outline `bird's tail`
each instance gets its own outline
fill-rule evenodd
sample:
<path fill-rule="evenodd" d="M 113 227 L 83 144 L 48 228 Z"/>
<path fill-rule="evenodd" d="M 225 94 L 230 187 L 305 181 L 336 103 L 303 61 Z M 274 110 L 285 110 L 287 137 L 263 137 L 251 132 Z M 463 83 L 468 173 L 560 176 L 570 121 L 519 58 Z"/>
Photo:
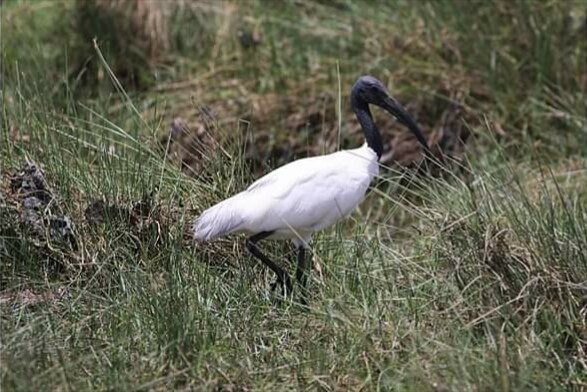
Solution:
<path fill-rule="evenodd" d="M 209 241 L 235 231 L 239 229 L 243 222 L 242 216 L 239 211 L 239 199 L 240 195 L 236 195 L 211 207 L 203 212 L 195 221 L 193 227 L 193 234 L 196 241 Z"/>

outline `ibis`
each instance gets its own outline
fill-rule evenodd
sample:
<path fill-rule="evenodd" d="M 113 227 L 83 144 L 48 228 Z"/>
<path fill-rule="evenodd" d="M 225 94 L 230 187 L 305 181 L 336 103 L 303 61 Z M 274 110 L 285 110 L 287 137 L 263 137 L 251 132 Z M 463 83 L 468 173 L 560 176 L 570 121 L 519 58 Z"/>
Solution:
<path fill-rule="evenodd" d="M 368 75 L 359 77 L 351 89 L 350 104 L 364 132 L 365 142 L 361 148 L 340 151 L 326 155 L 300 159 L 282 166 L 260 178 L 243 191 L 205 210 L 194 222 L 193 234 L 196 241 L 210 241 L 230 233 L 238 232 L 247 233 L 246 246 L 249 252 L 273 271 L 277 277 L 272 290 L 279 284 L 284 293 L 292 292 L 292 283 L 288 273 L 260 250 L 259 241 L 267 239 L 287 239 L 292 241 L 297 251 L 296 279 L 301 288 L 305 289 L 309 265 L 305 257 L 313 234 L 330 226 L 350 214 L 362 201 L 371 182 L 378 174 L 378 162 L 382 155 L 383 147 L 381 135 L 373 119 L 369 105 L 376 105 L 388 112 L 411 131 L 429 154 L 428 144 L 422 132 L 412 117 L 390 94 L 380 80 Z"/>

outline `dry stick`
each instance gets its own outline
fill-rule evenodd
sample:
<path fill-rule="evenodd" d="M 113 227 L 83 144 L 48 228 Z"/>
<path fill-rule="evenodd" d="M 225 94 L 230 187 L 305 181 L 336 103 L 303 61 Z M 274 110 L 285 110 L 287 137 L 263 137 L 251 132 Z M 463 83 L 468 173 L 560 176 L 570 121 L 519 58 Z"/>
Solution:
<path fill-rule="evenodd" d="M 501 305 L 497 306 L 497 307 L 492 309 L 478 317 L 466 324 L 467 328 L 472 326 L 476 324 L 481 320 L 494 313 L 498 311 L 502 308 L 525 297 L 527 295 L 524 292 L 528 286 L 540 278 L 539 277 L 535 277 L 532 279 L 523 286 L 518 295 L 514 298 Z"/>

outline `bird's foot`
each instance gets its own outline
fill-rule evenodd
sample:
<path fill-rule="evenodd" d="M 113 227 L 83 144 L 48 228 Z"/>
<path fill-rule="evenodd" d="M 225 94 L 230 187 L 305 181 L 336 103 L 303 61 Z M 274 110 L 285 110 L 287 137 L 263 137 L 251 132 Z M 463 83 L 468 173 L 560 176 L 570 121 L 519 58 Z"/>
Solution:
<path fill-rule="evenodd" d="M 292 293 L 293 288 L 290 277 L 286 274 L 282 276 L 278 276 L 275 281 L 271 284 L 271 289 L 272 293 L 277 287 L 281 287 L 282 293 L 284 297 Z"/>
<path fill-rule="evenodd" d="M 307 288 L 306 287 L 302 287 L 300 291 L 300 304 L 304 306 L 308 306 L 309 304 L 309 293 Z"/>

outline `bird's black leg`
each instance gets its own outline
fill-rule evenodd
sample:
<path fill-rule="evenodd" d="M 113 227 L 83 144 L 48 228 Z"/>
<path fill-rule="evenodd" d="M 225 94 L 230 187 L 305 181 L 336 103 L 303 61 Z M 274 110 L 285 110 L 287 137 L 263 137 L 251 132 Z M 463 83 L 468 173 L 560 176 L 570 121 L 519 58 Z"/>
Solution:
<path fill-rule="evenodd" d="M 261 240 L 271 235 L 273 232 L 262 232 L 252 236 L 247 239 L 246 244 L 247 248 L 254 256 L 260 260 L 267 266 L 274 271 L 277 276 L 277 280 L 275 284 L 272 285 L 272 289 L 276 288 L 276 284 L 280 284 L 283 290 L 288 292 L 292 292 L 292 287 L 290 278 L 288 274 L 280 267 L 271 260 L 260 251 L 256 243 Z"/>
<path fill-rule="evenodd" d="M 306 287 L 306 283 L 308 275 L 308 264 L 305 256 L 305 249 L 303 246 L 298 247 L 297 262 L 296 279 L 300 287 L 302 295 L 302 303 L 305 304 L 307 303 L 306 295 L 307 297 Z"/>

